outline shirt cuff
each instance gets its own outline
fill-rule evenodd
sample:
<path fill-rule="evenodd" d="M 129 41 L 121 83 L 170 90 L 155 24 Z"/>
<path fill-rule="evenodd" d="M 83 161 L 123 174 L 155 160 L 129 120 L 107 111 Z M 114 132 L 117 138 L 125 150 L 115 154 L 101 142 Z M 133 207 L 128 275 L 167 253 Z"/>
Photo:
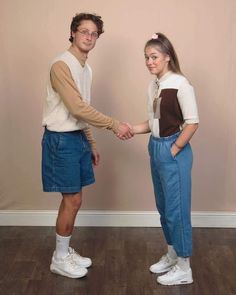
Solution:
<path fill-rule="evenodd" d="M 110 129 L 114 132 L 118 132 L 117 131 L 119 127 L 120 123 L 118 120 L 114 119 L 113 120 L 111 128 L 107 128 Z"/>

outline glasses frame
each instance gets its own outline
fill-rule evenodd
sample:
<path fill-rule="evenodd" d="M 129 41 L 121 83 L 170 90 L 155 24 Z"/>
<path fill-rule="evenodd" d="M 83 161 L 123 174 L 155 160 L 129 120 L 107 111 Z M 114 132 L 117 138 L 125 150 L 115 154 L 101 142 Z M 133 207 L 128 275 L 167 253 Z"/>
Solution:
<path fill-rule="evenodd" d="M 91 37 L 93 39 L 98 39 L 99 35 L 97 31 L 96 33 L 95 31 L 90 33 L 87 29 L 80 29 L 82 30 L 77 29 L 77 30 L 82 36 L 87 37 Z"/>

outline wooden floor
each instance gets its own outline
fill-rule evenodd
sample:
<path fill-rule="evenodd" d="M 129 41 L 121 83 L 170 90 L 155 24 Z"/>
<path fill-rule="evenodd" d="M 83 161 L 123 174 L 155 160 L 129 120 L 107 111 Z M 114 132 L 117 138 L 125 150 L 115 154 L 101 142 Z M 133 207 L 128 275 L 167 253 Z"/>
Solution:
<path fill-rule="evenodd" d="M 75 229 L 72 241 L 72 246 L 80 251 L 83 255 L 90 256 L 93 261 L 93 265 L 89 270 L 87 277 L 80 279 L 71 279 L 53 274 L 49 271 L 50 261 L 55 242 L 54 228 L 50 227 L 0 227 L 0 295 L 7 295 L 111 295 L 160 295 L 164 294 L 173 295 L 183 294 L 210 295 L 227 295 L 236 294 L 236 229 L 202 229 L 194 228 L 193 234 L 194 246 L 194 254 L 192 260 L 192 266 L 194 281 L 193 285 L 181 286 L 162 286 L 156 283 L 156 275 L 150 273 L 148 269 L 165 251 L 165 246 L 160 228 L 114 228 L 84 227 Z"/>

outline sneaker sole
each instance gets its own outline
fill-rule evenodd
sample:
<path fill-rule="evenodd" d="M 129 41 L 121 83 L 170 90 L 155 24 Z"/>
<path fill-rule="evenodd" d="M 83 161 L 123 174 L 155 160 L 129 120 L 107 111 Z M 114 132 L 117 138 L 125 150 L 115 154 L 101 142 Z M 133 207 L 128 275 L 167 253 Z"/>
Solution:
<path fill-rule="evenodd" d="M 162 285 L 169 285 L 167 286 L 175 285 L 179 285 L 192 284 L 193 282 L 193 280 L 178 280 L 174 282 L 160 282 L 157 278 L 157 282 Z"/>
<path fill-rule="evenodd" d="M 87 272 L 83 274 L 80 275 L 76 274 L 78 275 L 74 274 L 69 274 L 65 272 L 64 272 L 61 270 L 56 269 L 51 266 L 50 267 L 50 271 L 53 273 L 61 275 L 66 277 L 73 278 L 81 278 L 85 276 L 86 276 Z"/>

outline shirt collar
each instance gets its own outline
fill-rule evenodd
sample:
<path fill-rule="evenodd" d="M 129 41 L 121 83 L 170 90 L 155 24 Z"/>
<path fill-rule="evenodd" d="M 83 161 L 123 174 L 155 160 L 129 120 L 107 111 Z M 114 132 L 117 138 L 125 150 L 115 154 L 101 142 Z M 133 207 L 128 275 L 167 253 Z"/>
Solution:
<path fill-rule="evenodd" d="M 75 56 L 80 63 L 82 67 L 84 67 L 87 59 L 87 55 L 84 54 L 77 50 L 75 50 L 75 47 L 74 49 L 72 45 L 68 50 L 69 52 Z"/>
<path fill-rule="evenodd" d="M 171 71 L 169 71 L 163 75 L 160 79 L 157 78 L 156 80 L 159 84 L 164 81 L 172 74 L 174 73 Z"/>

